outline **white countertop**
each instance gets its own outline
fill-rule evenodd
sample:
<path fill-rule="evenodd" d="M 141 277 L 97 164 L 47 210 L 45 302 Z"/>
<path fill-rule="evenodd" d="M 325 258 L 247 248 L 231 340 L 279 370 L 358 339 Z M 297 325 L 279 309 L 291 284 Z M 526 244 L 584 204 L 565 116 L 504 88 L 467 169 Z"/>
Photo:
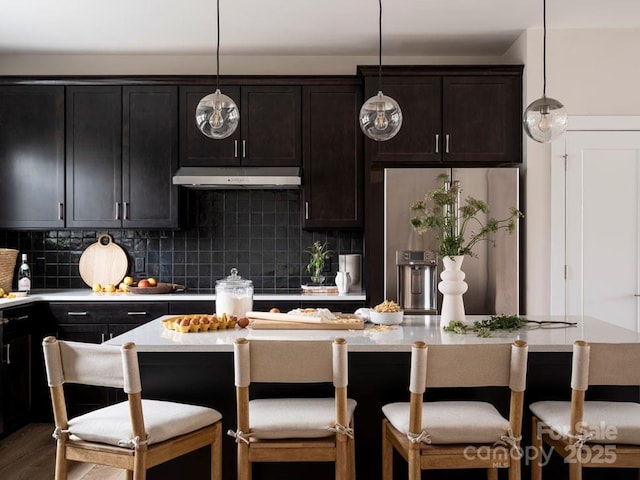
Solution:
<path fill-rule="evenodd" d="M 10 299 L 0 299 L 0 309 L 23 305 L 40 301 L 52 302 L 56 301 L 65 302 L 80 301 L 84 302 L 119 301 L 124 301 L 128 302 L 135 301 L 191 301 L 206 300 L 215 301 L 215 294 L 185 292 L 181 293 L 159 294 L 108 293 L 95 293 L 87 288 L 74 290 L 49 290 L 35 291 L 25 297 Z M 320 294 L 283 293 L 255 294 L 253 297 L 255 301 L 307 301 L 311 302 L 326 301 L 332 302 L 351 301 L 366 301 L 366 296 L 364 292 L 326 295 Z"/>
<path fill-rule="evenodd" d="M 481 338 L 472 333 L 464 335 L 444 332 L 441 328 L 438 316 L 405 316 L 403 323 L 386 331 L 377 331 L 374 325 L 367 323 L 364 330 L 270 330 L 236 329 L 191 333 L 181 333 L 164 329 L 161 323 L 161 317 L 105 342 L 111 345 L 120 345 L 126 342 L 134 342 L 139 352 L 231 352 L 236 338 L 279 340 L 328 340 L 340 337 L 347 339 L 350 352 L 409 352 L 414 341 L 420 340 L 430 344 L 467 344 L 512 342 L 518 338 L 529 343 L 529 352 L 571 352 L 574 340 L 619 343 L 640 341 L 640 334 L 590 317 L 572 316 L 526 316 L 527 319 L 577 322 L 577 326 L 557 328 L 526 328 L 511 332 L 494 332 L 490 338 Z M 469 323 L 489 316 L 466 316 Z"/>

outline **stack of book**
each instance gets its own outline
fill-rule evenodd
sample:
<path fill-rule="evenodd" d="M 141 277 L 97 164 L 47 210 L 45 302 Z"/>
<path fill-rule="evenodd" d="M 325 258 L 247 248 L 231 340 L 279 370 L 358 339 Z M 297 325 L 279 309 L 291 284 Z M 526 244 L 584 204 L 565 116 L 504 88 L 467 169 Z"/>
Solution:
<path fill-rule="evenodd" d="M 311 294 L 309 295 L 318 294 L 324 294 L 322 295 L 331 294 L 338 294 L 338 287 L 334 285 L 325 285 L 309 284 L 301 285 L 302 294 Z"/>

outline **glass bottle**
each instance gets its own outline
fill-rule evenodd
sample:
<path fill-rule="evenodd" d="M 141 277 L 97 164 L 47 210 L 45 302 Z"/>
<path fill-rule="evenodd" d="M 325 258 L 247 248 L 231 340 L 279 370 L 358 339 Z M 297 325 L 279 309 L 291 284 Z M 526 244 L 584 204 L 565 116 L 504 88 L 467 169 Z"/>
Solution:
<path fill-rule="evenodd" d="M 31 275 L 30 268 L 27 262 L 27 254 L 22 254 L 22 263 L 19 269 L 18 274 L 18 292 L 24 292 L 29 293 L 31 288 Z"/>

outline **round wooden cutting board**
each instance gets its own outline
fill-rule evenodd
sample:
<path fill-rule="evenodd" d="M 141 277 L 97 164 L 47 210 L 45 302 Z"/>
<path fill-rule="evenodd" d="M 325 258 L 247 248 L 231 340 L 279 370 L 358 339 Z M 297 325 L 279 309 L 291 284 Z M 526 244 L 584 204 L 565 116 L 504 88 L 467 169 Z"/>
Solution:
<path fill-rule="evenodd" d="M 97 283 L 104 285 L 112 284 L 117 287 L 127 273 L 128 267 L 128 262 L 126 253 L 122 248 L 114 243 L 112 238 L 109 234 L 104 234 L 99 237 L 97 242 L 89 246 L 82 254 L 79 261 L 79 272 L 82 279 L 87 285 L 92 286 Z"/>

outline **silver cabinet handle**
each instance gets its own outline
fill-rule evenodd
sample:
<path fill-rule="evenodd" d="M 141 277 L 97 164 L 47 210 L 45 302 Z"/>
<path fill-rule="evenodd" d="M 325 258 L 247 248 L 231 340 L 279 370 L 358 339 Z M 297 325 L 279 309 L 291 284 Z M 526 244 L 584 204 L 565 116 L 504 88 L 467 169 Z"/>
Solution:
<path fill-rule="evenodd" d="M 123 205 L 123 218 L 124 220 L 128 220 L 128 216 L 129 204 L 128 202 L 124 202 Z"/>
<path fill-rule="evenodd" d="M 88 312 L 84 311 L 81 311 L 77 312 L 68 312 L 67 315 L 70 316 L 87 316 L 88 314 Z"/>
<path fill-rule="evenodd" d="M 120 220 L 120 202 L 116 202 L 115 205 L 115 218 L 116 220 Z"/>
<path fill-rule="evenodd" d="M 126 313 L 128 314 L 126 315 L 131 316 L 140 316 L 147 315 L 147 312 L 145 311 L 130 311 Z"/>
<path fill-rule="evenodd" d="M 64 220 L 64 204 L 61 202 L 59 202 L 58 205 L 58 219 L 60 220 Z"/>
<path fill-rule="evenodd" d="M 242 140 L 242 158 L 246 158 L 246 140 Z"/>
<path fill-rule="evenodd" d="M 238 158 L 238 139 L 234 140 L 234 158 Z"/>
<path fill-rule="evenodd" d="M 6 347 L 6 364 L 9 365 L 11 364 L 10 352 L 11 344 L 7 344 Z"/>
<path fill-rule="evenodd" d="M 309 202 L 307 201 L 305 201 L 305 219 L 308 220 L 309 218 Z"/>
<path fill-rule="evenodd" d="M 113 339 L 114 335 L 113 333 L 110 333 L 109 336 L 110 339 Z"/>
<path fill-rule="evenodd" d="M 105 334 L 103 333 L 101 333 L 101 343 L 104 343 L 105 341 Z"/>
<path fill-rule="evenodd" d="M 435 153 L 439 153 L 439 134 L 435 134 Z"/>
<path fill-rule="evenodd" d="M 445 136 L 445 153 L 449 153 L 450 149 L 450 136 L 451 135 L 447 134 Z"/>

